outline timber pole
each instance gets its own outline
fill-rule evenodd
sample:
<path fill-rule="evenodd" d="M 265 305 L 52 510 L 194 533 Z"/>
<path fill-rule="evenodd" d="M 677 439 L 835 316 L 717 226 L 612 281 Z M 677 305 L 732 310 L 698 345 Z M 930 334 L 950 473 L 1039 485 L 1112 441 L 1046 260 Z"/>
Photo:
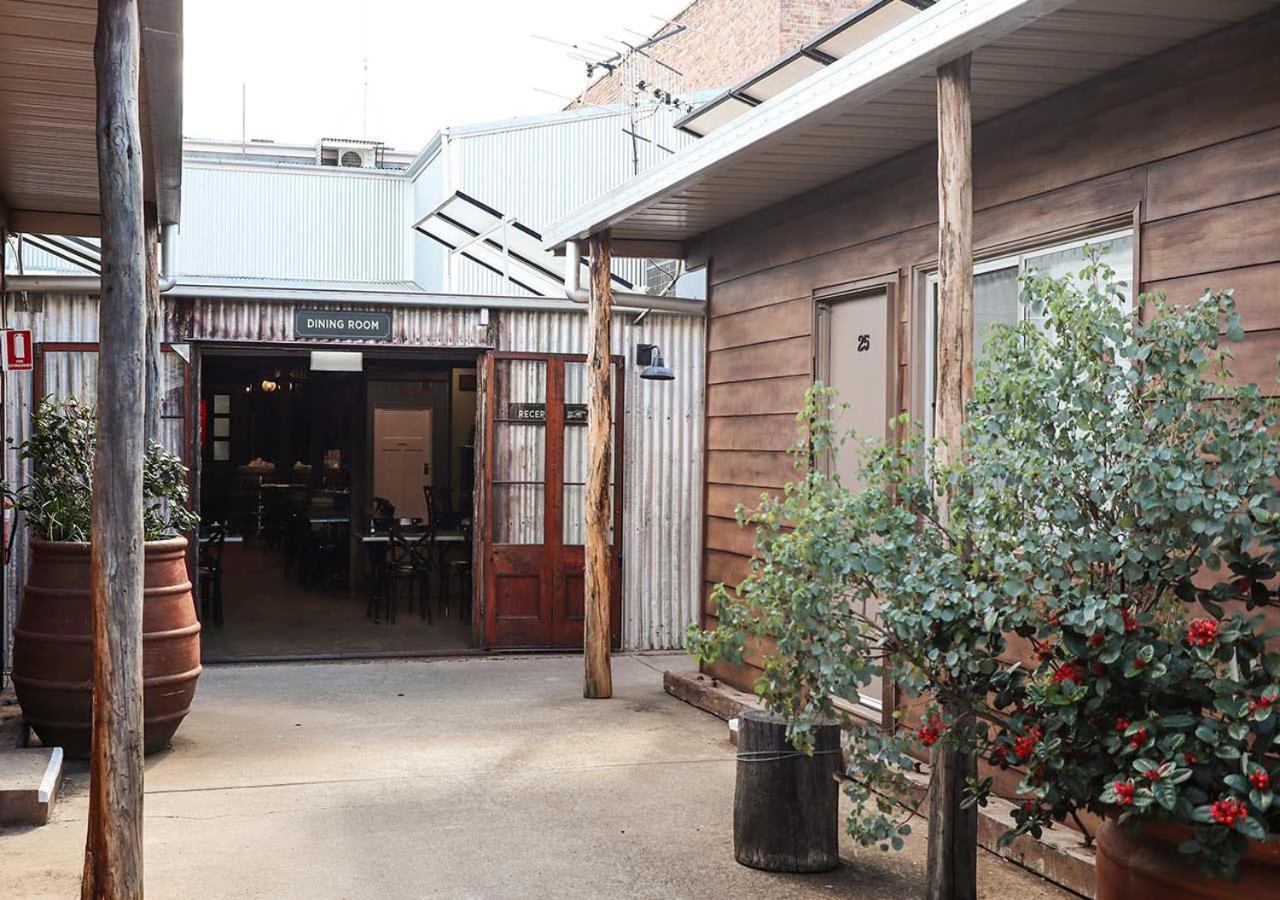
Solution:
<path fill-rule="evenodd" d="M 611 246 L 609 232 L 590 236 L 590 292 L 588 314 L 588 346 L 587 350 L 588 408 L 587 465 L 585 499 L 584 698 L 610 698 L 612 694 L 610 651 L 611 566 L 610 527 L 610 437 L 612 426 L 610 332 L 612 319 Z"/>
<path fill-rule="evenodd" d="M 160 428 L 162 399 L 161 394 L 161 297 L 159 289 L 159 231 L 156 225 L 154 208 L 148 208 L 144 216 L 146 247 L 146 322 L 145 345 L 145 420 L 144 431 L 146 448 L 161 441 Z"/>
<path fill-rule="evenodd" d="M 146 321 L 146 231 L 144 227 L 142 149 L 138 104 L 140 31 L 137 0 L 99 0 L 95 49 L 98 157 L 102 250 L 102 281 L 99 323 L 100 344 L 90 566 L 92 625 L 94 645 L 92 733 L 89 818 L 81 898 L 132 900 L 143 897 L 143 719 L 142 648 L 143 555 L 142 461 L 144 446 L 144 368 Z"/>
<path fill-rule="evenodd" d="M 967 55 L 941 67 L 937 72 L 939 229 L 938 372 L 935 434 L 944 441 L 937 454 L 940 466 L 956 462 L 962 457 L 966 405 L 973 395 L 974 320 L 973 307 L 971 57 Z M 929 803 L 927 900 L 976 900 L 977 805 L 963 806 L 968 779 L 976 777 L 976 756 L 948 742 L 940 742 L 933 751 Z M 970 727 L 963 703 L 941 698 L 957 738 Z M 950 496 L 943 496 L 941 513 L 945 522 L 951 508 Z"/>

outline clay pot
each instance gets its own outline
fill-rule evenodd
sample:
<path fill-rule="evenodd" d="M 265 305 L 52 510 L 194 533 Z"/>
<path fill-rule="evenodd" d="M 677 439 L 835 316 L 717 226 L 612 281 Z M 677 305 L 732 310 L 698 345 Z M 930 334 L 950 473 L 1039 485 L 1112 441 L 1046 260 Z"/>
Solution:
<path fill-rule="evenodd" d="M 91 689 L 93 655 L 90 600 L 89 543 L 31 540 L 31 563 L 14 634 L 12 682 L 25 719 L 45 746 L 61 746 L 68 757 L 81 758 L 89 756 L 92 718 Z M 198 623 L 186 563 L 187 539 L 181 537 L 145 543 L 144 605 L 143 609 L 144 753 L 165 748 L 190 708 L 201 667 Z"/>
<path fill-rule="evenodd" d="M 1191 828 L 1165 823 L 1146 823 L 1136 838 L 1108 819 L 1100 827 L 1097 838 L 1096 875 L 1096 900 L 1168 900 L 1173 897 L 1200 900 L 1280 897 L 1280 840 L 1252 841 L 1248 853 L 1241 862 L 1238 881 L 1208 878 L 1176 848 L 1194 835 Z"/>

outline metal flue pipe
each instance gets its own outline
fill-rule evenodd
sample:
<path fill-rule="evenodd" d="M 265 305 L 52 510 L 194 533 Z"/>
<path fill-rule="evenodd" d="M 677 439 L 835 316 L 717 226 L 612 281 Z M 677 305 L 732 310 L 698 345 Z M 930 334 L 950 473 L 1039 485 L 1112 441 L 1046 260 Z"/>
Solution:
<path fill-rule="evenodd" d="M 705 315 L 706 305 L 704 301 L 685 298 L 659 296 L 640 292 L 614 290 L 615 311 L 625 308 L 677 313 L 688 315 Z M 581 285 L 581 256 L 579 243 L 574 239 L 565 243 L 565 295 L 569 300 L 585 306 L 589 301 L 589 291 Z"/>
<path fill-rule="evenodd" d="M 49 293 L 54 292 L 101 294 L 101 277 L 92 275 L 11 275 L 5 278 L 5 288 L 7 292 Z M 161 270 L 158 281 L 160 293 L 168 292 L 176 286 L 176 242 L 177 224 L 164 225 L 161 231 Z"/>

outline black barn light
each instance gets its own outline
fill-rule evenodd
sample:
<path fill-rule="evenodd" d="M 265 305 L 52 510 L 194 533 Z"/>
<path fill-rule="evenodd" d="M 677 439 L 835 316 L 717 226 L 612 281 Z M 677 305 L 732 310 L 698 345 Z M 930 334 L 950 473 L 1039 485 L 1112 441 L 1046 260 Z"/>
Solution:
<path fill-rule="evenodd" d="M 659 346 L 654 344 L 638 344 L 636 348 L 636 364 L 645 366 L 639 377 L 644 380 L 667 381 L 674 380 L 674 372 L 666 366 Z"/>

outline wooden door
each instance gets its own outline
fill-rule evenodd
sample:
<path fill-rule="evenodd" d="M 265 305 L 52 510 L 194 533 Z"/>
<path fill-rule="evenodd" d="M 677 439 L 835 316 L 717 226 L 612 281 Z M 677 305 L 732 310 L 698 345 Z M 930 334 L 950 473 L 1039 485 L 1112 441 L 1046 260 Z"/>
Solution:
<path fill-rule="evenodd" d="M 818 308 L 818 354 L 816 372 L 818 378 L 838 392 L 837 403 L 848 406 L 836 412 L 835 423 L 842 432 L 851 430 L 855 433 L 828 462 L 830 470 L 837 474 L 846 488 L 856 492 L 862 487 L 858 477 L 863 449 L 860 443 L 869 438 L 882 440 L 888 437 L 894 389 L 893 372 L 891 291 L 887 286 L 820 301 Z M 881 718 L 892 706 L 884 702 L 885 687 L 878 678 L 862 689 L 860 698 L 851 698 L 868 716 Z M 879 604 L 871 600 L 862 614 L 872 617 L 876 615 Z"/>
<path fill-rule="evenodd" d="M 413 516 L 425 518 L 427 511 L 423 487 L 431 484 L 431 465 L 432 411 L 428 408 L 397 408 L 377 407 L 374 412 L 374 493 L 395 505 L 397 516 Z"/>
<path fill-rule="evenodd" d="M 485 499 L 483 547 L 484 585 L 484 646 L 581 649 L 583 638 L 584 590 L 583 506 L 585 474 L 585 370 L 582 356 L 568 356 L 494 353 L 487 360 Z M 611 573 L 611 628 L 614 645 L 621 643 L 621 561 L 620 528 L 614 527 Z M 622 364 L 614 360 L 615 415 L 612 446 L 622 448 Z M 613 520 L 621 523 L 621 453 L 613 453 Z"/>

